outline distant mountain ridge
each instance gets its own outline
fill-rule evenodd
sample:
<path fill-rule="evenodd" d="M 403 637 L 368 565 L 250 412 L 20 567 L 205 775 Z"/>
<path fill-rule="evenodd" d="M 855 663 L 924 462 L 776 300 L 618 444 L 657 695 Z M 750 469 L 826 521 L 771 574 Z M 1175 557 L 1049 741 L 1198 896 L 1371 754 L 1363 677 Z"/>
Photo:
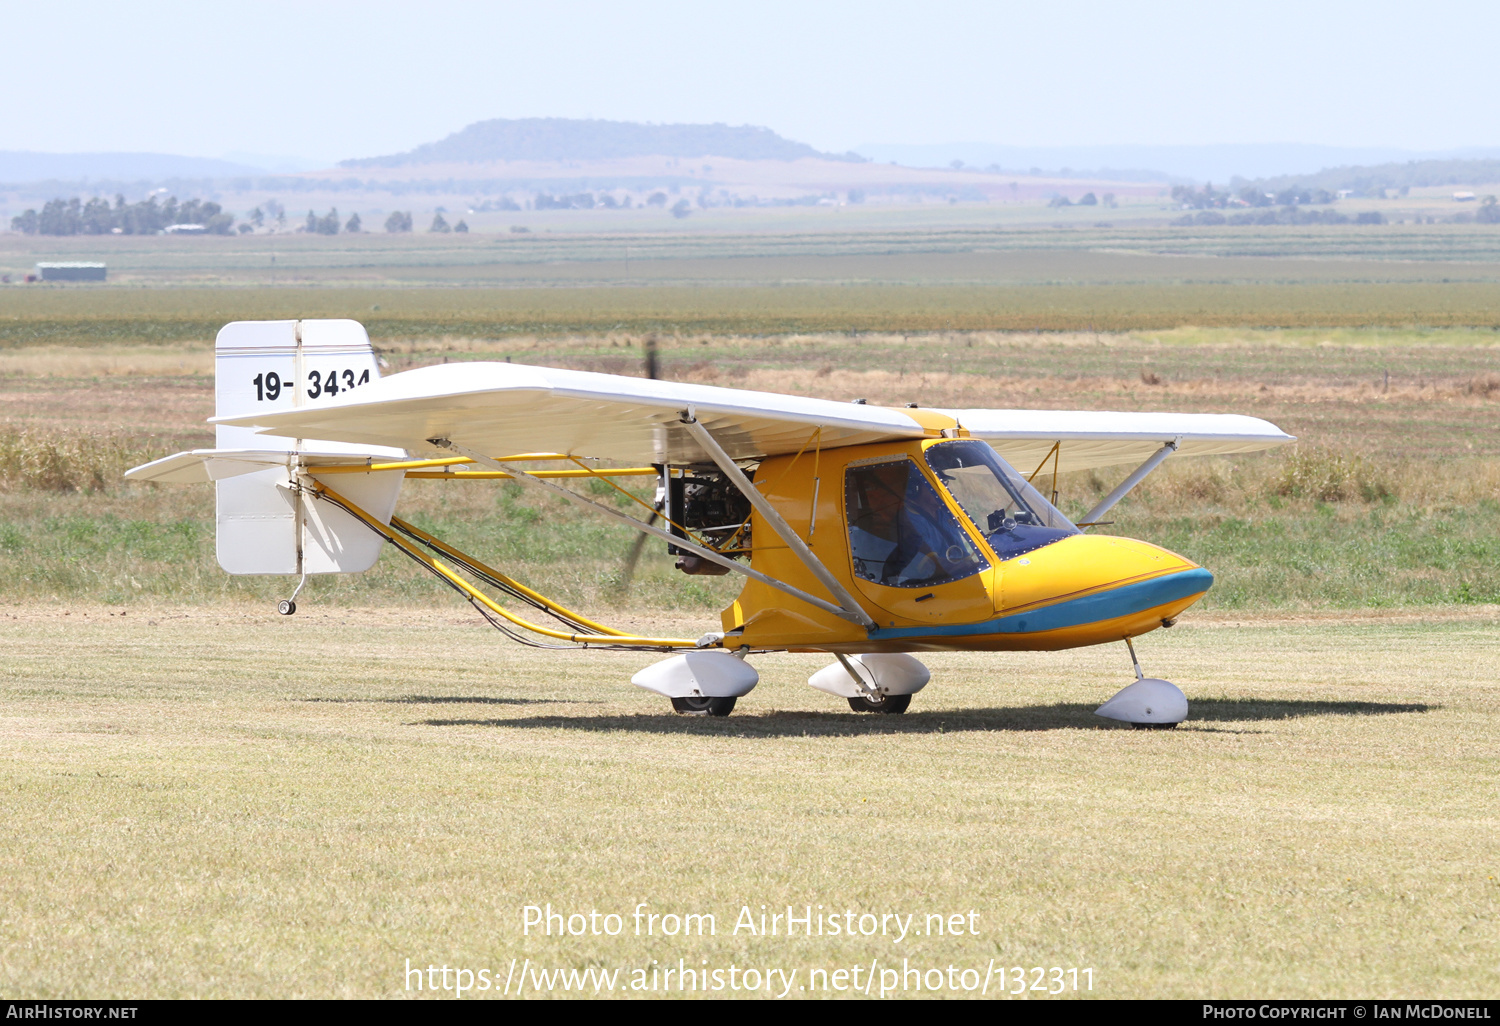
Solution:
<path fill-rule="evenodd" d="M 1329 169 L 1500 157 L 1500 150 L 1477 147 L 1447 151 L 1419 152 L 1390 147 L 1359 147 L 1289 143 L 1256 143 L 1169 145 L 1014 146 L 971 142 L 913 145 L 869 143 L 858 145 L 858 151 L 881 163 L 892 161 L 910 167 L 944 167 L 958 159 L 974 170 L 994 164 L 1010 173 L 1036 172 L 1063 178 L 1088 177 L 1224 184 L 1232 179 L 1256 180 L 1309 180 Z"/>
<path fill-rule="evenodd" d="M 1432 159 L 1367 165 L 1353 165 L 1327 168 L 1311 174 L 1274 176 L 1248 181 L 1237 179 L 1230 183 L 1235 187 L 1251 186 L 1265 191 L 1278 192 L 1288 188 L 1305 189 L 1320 189 L 1331 192 L 1347 189 L 1364 192 L 1380 189 L 1395 189 L 1458 185 L 1479 185 L 1500 182 L 1500 159 Z"/>
<path fill-rule="evenodd" d="M 477 122 L 441 140 L 398 154 L 340 161 L 340 168 L 393 168 L 413 165 L 510 161 L 559 162 L 573 160 L 601 160 L 646 156 L 660 156 L 692 159 L 715 156 L 729 159 L 790 161 L 805 158 L 856 161 L 865 159 L 853 153 L 839 155 L 820 152 L 808 145 L 785 139 L 768 128 L 720 124 L 645 124 L 594 119 L 530 118 L 522 119 L 495 119 Z"/>

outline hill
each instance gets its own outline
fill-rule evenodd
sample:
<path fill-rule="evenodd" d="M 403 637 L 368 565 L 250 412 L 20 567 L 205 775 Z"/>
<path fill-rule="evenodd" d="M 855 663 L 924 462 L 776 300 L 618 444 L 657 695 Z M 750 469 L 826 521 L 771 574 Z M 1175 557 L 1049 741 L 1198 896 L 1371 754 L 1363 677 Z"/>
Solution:
<path fill-rule="evenodd" d="M 747 126 L 677 124 L 673 125 L 642 124 L 594 119 L 532 118 L 524 119 L 495 119 L 475 123 L 443 139 L 400 154 L 341 161 L 341 168 L 392 168 L 412 165 L 514 161 L 602 160 L 644 156 L 693 158 L 712 156 L 749 160 L 792 160 L 807 158 L 860 161 L 858 154 L 835 155 L 820 152 L 805 144 L 788 140 L 767 128 Z"/>
<path fill-rule="evenodd" d="M 1332 167 L 1310 174 L 1276 176 L 1248 181 L 1237 179 L 1231 183 L 1234 188 L 1249 186 L 1268 192 L 1279 192 L 1286 189 L 1320 189 L 1330 192 L 1347 189 L 1363 193 L 1381 189 L 1395 189 L 1458 185 L 1474 185 L 1500 182 L 1500 159 L 1429 159 L 1376 165 Z"/>

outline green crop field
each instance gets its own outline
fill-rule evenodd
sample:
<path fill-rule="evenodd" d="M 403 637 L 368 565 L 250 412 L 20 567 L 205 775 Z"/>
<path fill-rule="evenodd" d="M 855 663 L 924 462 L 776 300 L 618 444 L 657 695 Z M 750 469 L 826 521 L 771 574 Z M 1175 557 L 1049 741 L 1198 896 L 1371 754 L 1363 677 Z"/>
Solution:
<path fill-rule="evenodd" d="M 660 272 L 712 277 L 736 261 L 760 261 L 775 274 L 778 261 L 812 258 L 800 271 L 818 278 L 839 274 L 839 265 L 822 262 L 847 258 L 1028 256 L 1104 260 L 1119 256 L 1151 255 L 1207 260 L 1240 258 L 1470 265 L 1500 263 L 1500 227 L 1482 224 L 1234 227 L 1103 226 L 1077 212 L 1060 213 L 1055 224 L 1010 224 L 1000 212 L 967 206 L 953 211 L 912 212 L 908 218 L 872 212 L 801 220 L 802 215 L 699 220 L 678 223 L 652 218 L 620 231 L 572 212 L 559 215 L 536 214 L 537 230 L 523 234 L 306 235 L 294 234 L 196 238 L 137 236 L 40 237 L 0 233 L 0 273 L 23 274 L 38 260 L 106 260 L 116 281 L 153 285 L 234 282 L 252 285 L 407 280 L 419 283 L 470 283 L 530 276 L 656 277 Z"/>
<path fill-rule="evenodd" d="M 204 344 L 227 319 L 342 316 L 363 320 L 378 343 L 456 337 L 488 339 L 624 332 L 779 334 L 791 332 L 1062 331 L 1115 332 L 1199 327 L 1378 328 L 1500 327 L 1500 242 L 1491 226 L 1387 226 L 1366 234 L 1335 228 L 1233 236 L 1236 248 L 1211 233 L 1006 230 L 916 231 L 902 233 L 577 235 L 413 238 L 280 236 L 237 239 L 67 238 L 0 237 L 0 266 L 8 260 L 17 276 L 39 258 L 105 259 L 113 284 L 0 286 L 0 345 Z"/>
<path fill-rule="evenodd" d="M 444 337 L 499 339 L 521 335 L 564 336 L 577 333 L 644 332 L 767 334 L 810 332 L 1055 331 L 1115 332 L 1195 327 L 1384 327 L 1402 329 L 1500 326 L 1500 282 L 1362 282 L 1303 284 L 1189 282 L 1178 284 L 934 285 L 893 284 L 696 286 L 675 285 L 470 289 L 328 289 L 266 291 L 209 289 L 0 294 L 0 345 L 206 344 L 227 320 L 349 316 L 364 322 L 377 344 Z"/>

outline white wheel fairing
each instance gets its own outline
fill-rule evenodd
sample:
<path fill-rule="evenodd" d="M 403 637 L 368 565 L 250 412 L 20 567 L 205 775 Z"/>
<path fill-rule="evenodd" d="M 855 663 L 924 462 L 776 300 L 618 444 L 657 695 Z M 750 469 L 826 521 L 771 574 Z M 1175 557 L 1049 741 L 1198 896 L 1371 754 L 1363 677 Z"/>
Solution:
<path fill-rule="evenodd" d="M 1096 715 L 1129 723 L 1152 724 L 1175 724 L 1187 719 L 1189 701 L 1181 690 L 1166 680 L 1155 678 L 1143 678 L 1123 689 L 1096 710 Z"/>
<path fill-rule="evenodd" d="M 739 697 L 751 691 L 758 683 L 758 672 L 741 659 L 723 651 L 695 651 L 678 655 L 649 666 L 635 674 L 631 680 L 632 684 L 671 698 L 707 697 L 714 698 Z"/>
<path fill-rule="evenodd" d="M 912 656 L 904 653 L 868 653 L 847 657 L 876 689 L 885 695 L 911 695 L 921 690 L 929 682 L 931 675 L 927 667 Z M 824 692 L 846 698 L 866 697 L 866 692 L 853 681 L 841 663 L 835 662 L 808 678 L 809 685 Z"/>

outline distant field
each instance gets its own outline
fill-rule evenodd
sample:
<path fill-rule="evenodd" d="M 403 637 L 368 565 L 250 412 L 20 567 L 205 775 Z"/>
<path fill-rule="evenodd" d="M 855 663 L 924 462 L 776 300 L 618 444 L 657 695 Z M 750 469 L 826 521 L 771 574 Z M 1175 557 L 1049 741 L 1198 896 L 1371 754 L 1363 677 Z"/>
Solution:
<path fill-rule="evenodd" d="M 0 346 L 208 343 L 222 324 L 233 319 L 352 317 L 364 322 L 377 344 L 446 337 L 501 339 L 514 336 L 620 332 L 775 334 L 802 332 L 1065 331 L 1141 331 L 1186 327 L 1500 327 L 1500 282 L 1373 281 L 1312 284 L 1248 282 L 1159 284 L 949 285 L 869 284 L 467 289 L 278 289 L 6 290 L 0 297 Z"/>
<path fill-rule="evenodd" d="M 378 345 L 448 338 L 502 339 L 630 332 L 745 334 L 972 331 L 1158 331 L 1179 328 L 1500 327 L 1500 229 L 1482 225 L 1227 229 L 1016 228 L 967 223 L 946 228 L 736 232 L 703 230 L 635 234 L 541 233 L 495 236 L 291 236 L 199 239 L 111 237 L 52 239 L 0 234 L 0 267 L 18 276 L 39 259 L 104 259 L 112 269 L 108 286 L 14 285 L 0 288 L 0 348 L 25 345 L 204 344 L 227 319 L 350 316 L 365 322 Z"/>
<path fill-rule="evenodd" d="M 230 281 L 259 284 L 311 281 L 366 283 L 489 280 L 496 264 L 622 263 L 629 252 L 633 272 L 649 274 L 654 260 L 727 260 L 739 258 L 818 257 L 1027 252 L 1126 254 L 1232 258 L 1237 257 L 1481 263 L 1500 262 L 1500 225 L 1396 224 L 1369 226 L 1182 227 L 1137 223 L 1129 213 L 1115 224 L 1101 211 L 1057 210 L 1027 224 L 1013 219 L 1019 208 L 962 205 L 908 209 L 762 212 L 748 218 L 715 211 L 678 221 L 666 216 L 596 218 L 579 211 L 512 213 L 508 221 L 531 226 L 526 233 L 451 234 L 374 232 L 329 237 L 297 233 L 203 238 L 112 236 L 40 237 L 0 232 L 0 273 L 25 273 L 37 259 L 104 259 L 119 282 L 160 284 Z M 1162 219 L 1181 213 L 1163 208 L 1154 212 Z"/>
<path fill-rule="evenodd" d="M 0 273 L 23 276 L 39 260 L 103 260 L 109 265 L 112 283 L 131 285 L 492 285 L 573 283 L 782 282 L 851 280 L 1044 283 L 1053 281 L 1244 280 L 1303 282 L 1329 280 L 1494 280 L 1500 259 L 1500 225 L 1414 225 L 1241 228 L 1096 227 L 1086 222 L 1020 226 L 995 222 L 972 210 L 951 225 L 871 226 L 857 216 L 824 218 L 820 224 L 717 227 L 694 221 L 636 232 L 558 228 L 520 234 L 304 235 L 192 238 L 109 236 L 42 237 L 0 233 Z M 1154 262 L 1124 259 L 1142 256 L 1164 257 Z M 1399 261 L 1432 266 L 1402 268 Z"/>

